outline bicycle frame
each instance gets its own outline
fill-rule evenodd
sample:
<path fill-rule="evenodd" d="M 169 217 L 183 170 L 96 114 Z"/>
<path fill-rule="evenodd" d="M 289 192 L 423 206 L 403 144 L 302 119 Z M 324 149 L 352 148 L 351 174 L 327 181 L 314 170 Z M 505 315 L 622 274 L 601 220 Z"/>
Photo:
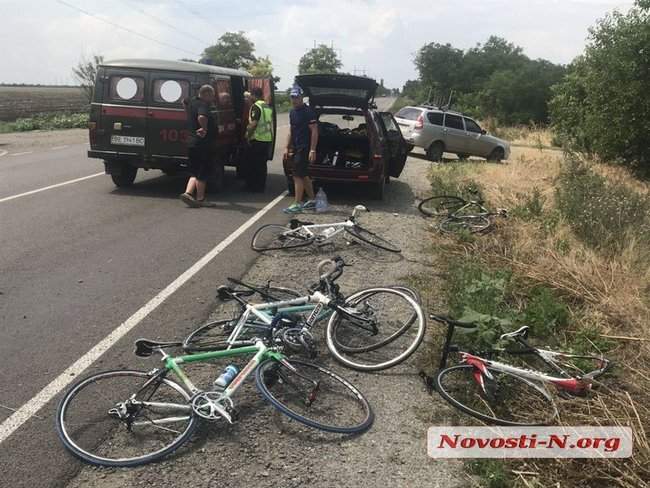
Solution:
<path fill-rule="evenodd" d="M 320 292 L 317 291 L 312 294 L 289 300 L 252 305 L 250 304 L 245 304 L 245 309 L 235 327 L 227 340 L 229 344 L 227 351 L 238 344 L 237 340 L 252 315 L 269 327 L 273 324 L 274 316 L 284 313 L 293 313 L 307 311 L 312 311 L 305 325 L 308 329 L 317 321 L 326 317 L 333 312 L 328 306 L 331 302 L 330 298 Z M 266 310 L 275 310 L 275 313 L 271 314 L 267 313 Z M 314 313 L 318 308 L 318 312 Z"/>
<path fill-rule="evenodd" d="M 329 240 L 341 233 L 347 228 L 352 228 L 356 224 L 351 220 L 349 219 L 345 221 L 327 224 L 315 224 L 303 225 L 295 229 L 285 232 L 284 235 L 289 235 L 297 233 L 302 235 L 303 237 L 312 238 L 316 238 L 321 237 L 323 242 Z M 320 229 L 325 229 L 327 228 L 334 228 L 334 231 L 325 236 L 323 233 L 316 232 Z"/>
<path fill-rule="evenodd" d="M 267 358 L 271 358 L 283 364 L 293 370 L 294 369 L 286 360 L 286 356 L 272 348 L 267 347 L 262 341 L 257 341 L 254 345 L 225 350 L 178 356 L 170 356 L 162 349 L 158 349 L 163 358 L 164 367 L 156 372 L 143 386 L 140 391 L 145 390 L 148 386 L 157 381 L 162 381 L 170 371 L 178 378 L 189 394 L 193 397 L 204 392 L 204 391 L 195 386 L 182 369 L 181 365 L 253 354 L 252 358 L 231 382 L 227 388 L 220 393 L 219 402 L 227 401 L 232 403 L 231 398 L 242 384 L 255 370 L 259 364 Z M 155 402 L 141 401 L 134 399 L 138 392 L 130 398 L 131 403 L 135 405 L 150 406 L 160 408 L 172 408 L 178 410 L 191 412 L 192 405 L 185 405 Z M 153 424 L 161 424 L 178 422 L 178 416 L 154 420 Z M 232 423 L 232 419 L 229 413 L 223 408 L 218 411 L 228 422 Z M 153 423 L 149 419 L 146 423 Z"/>

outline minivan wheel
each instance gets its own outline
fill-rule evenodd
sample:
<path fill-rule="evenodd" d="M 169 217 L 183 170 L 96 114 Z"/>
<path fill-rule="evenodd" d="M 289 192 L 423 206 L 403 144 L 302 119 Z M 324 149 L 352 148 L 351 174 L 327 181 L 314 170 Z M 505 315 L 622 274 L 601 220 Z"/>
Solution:
<path fill-rule="evenodd" d="M 254 192 L 263 192 L 265 189 L 268 172 L 267 161 L 258 161 L 254 166 L 248 169 L 245 179 L 246 183 L 247 189 Z"/>
<path fill-rule="evenodd" d="M 487 160 L 490 162 L 500 162 L 504 159 L 505 155 L 504 149 L 500 147 L 496 147 L 491 153 L 488 157 Z"/>
<path fill-rule="evenodd" d="M 118 187 L 127 187 L 132 185 L 137 175 L 138 168 L 127 163 L 122 163 L 119 173 L 114 173 L 110 175 L 114 183 Z"/>
<path fill-rule="evenodd" d="M 224 186 L 225 172 L 224 164 L 223 166 L 220 162 L 216 164 L 214 169 L 210 177 L 207 182 L 208 188 L 211 192 L 218 192 L 222 190 Z"/>
<path fill-rule="evenodd" d="M 428 148 L 426 153 L 427 157 L 430 161 L 437 162 L 441 161 L 444 151 L 444 144 L 438 141 L 435 142 Z"/>

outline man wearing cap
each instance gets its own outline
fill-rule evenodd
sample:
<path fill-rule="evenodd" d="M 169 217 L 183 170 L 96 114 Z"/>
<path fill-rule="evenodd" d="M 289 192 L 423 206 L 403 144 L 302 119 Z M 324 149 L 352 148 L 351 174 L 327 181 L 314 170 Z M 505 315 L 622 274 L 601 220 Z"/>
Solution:
<path fill-rule="evenodd" d="M 290 93 L 293 108 L 290 113 L 290 126 L 287 144 L 284 154 L 285 160 L 292 160 L 292 173 L 295 190 L 294 202 L 283 211 L 290 214 L 299 213 L 306 209 L 315 209 L 314 193 L 312 183 L 308 173 L 310 164 L 316 161 L 316 149 L 318 142 L 318 129 L 317 116 L 313 109 L 303 102 L 303 93 L 300 87 L 294 85 Z M 308 198 L 303 204 L 305 192 Z"/>

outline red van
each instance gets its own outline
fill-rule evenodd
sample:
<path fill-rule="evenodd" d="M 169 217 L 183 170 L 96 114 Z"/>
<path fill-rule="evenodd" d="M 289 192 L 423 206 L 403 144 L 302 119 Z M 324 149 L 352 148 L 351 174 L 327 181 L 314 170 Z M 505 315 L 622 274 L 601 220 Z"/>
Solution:
<path fill-rule="evenodd" d="M 266 162 L 261 168 L 243 168 L 244 136 L 250 107 L 244 99 L 244 92 L 261 86 L 267 103 L 275 109 L 273 85 L 271 78 L 256 78 L 244 71 L 189 62 L 146 59 L 128 59 L 107 62 L 98 67 L 89 123 L 90 149 L 87 156 L 104 160 L 106 171 L 117 186 L 127 186 L 133 183 L 139 169 L 158 169 L 167 174 L 175 174 L 187 168 L 187 119 L 183 101 L 196 95 L 200 86 L 208 83 L 214 87 L 216 95 L 215 109 L 218 120 L 218 161 L 216 173 L 209 183 L 219 187 L 223 178 L 224 165 L 234 166 L 250 186 L 262 186 L 266 179 Z M 274 140 L 267 160 L 273 159 Z M 276 126 L 274 109 L 274 135 Z"/>

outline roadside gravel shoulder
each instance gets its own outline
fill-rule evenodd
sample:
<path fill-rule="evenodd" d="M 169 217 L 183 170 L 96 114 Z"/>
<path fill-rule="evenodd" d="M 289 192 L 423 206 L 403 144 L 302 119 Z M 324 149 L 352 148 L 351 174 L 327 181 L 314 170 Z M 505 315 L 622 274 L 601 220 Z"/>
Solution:
<path fill-rule="evenodd" d="M 205 425 L 188 445 L 161 463 L 128 470 L 99 469 L 84 467 L 68 486 L 90 488 L 145 486 L 258 487 L 299 487 L 321 488 L 338 486 L 417 487 L 460 487 L 468 484 L 460 462 L 431 460 L 426 454 L 426 434 L 429 426 L 444 424 L 450 412 L 439 397 L 427 393 L 418 374 L 421 367 L 430 362 L 428 344 L 435 330 L 428 329 L 425 341 L 418 352 L 404 364 L 383 373 L 364 374 L 344 369 L 325 356 L 318 358 L 353 382 L 368 398 L 376 414 L 375 424 L 367 433 L 353 438 L 336 436 L 302 428 L 284 418 L 263 402 L 250 381 L 237 398 L 241 415 L 239 423 L 231 426 L 220 424 Z M 379 252 L 360 244 L 350 245 L 340 235 L 334 246 L 290 253 L 273 253 L 261 255 L 243 280 L 262 283 L 271 280 L 276 284 L 301 289 L 316 279 L 316 266 L 323 259 L 340 254 L 349 264 L 339 282 L 344 293 L 373 285 L 408 284 L 409 277 L 433 274 L 424 251 L 427 229 L 414 204 L 415 197 L 426 192 L 428 184 L 427 174 L 430 164 L 416 157 L 411 157 L 401 178 L 390 182 L 384 202 L 368 202 L 371 212 L 361 216 L 361 224 L 398 243 L 403 249 L 401 257 Z M 352 197 L 352 189 L 343 195 L 328 195 L 335 204 L 327 214 L 302 216 L 310 221 L 329 222 L 349 214 L 354 205 L 365 201 L 364 196 Z M 223 365 L 203 367 L 198 373 L 208 382 L 218 375 Z M 425 297 L 425 306 L 430 309 L 437 305 L 430 295 Z M 277 223 L 285 222 L 287 217 L 279 213 Z"/>

